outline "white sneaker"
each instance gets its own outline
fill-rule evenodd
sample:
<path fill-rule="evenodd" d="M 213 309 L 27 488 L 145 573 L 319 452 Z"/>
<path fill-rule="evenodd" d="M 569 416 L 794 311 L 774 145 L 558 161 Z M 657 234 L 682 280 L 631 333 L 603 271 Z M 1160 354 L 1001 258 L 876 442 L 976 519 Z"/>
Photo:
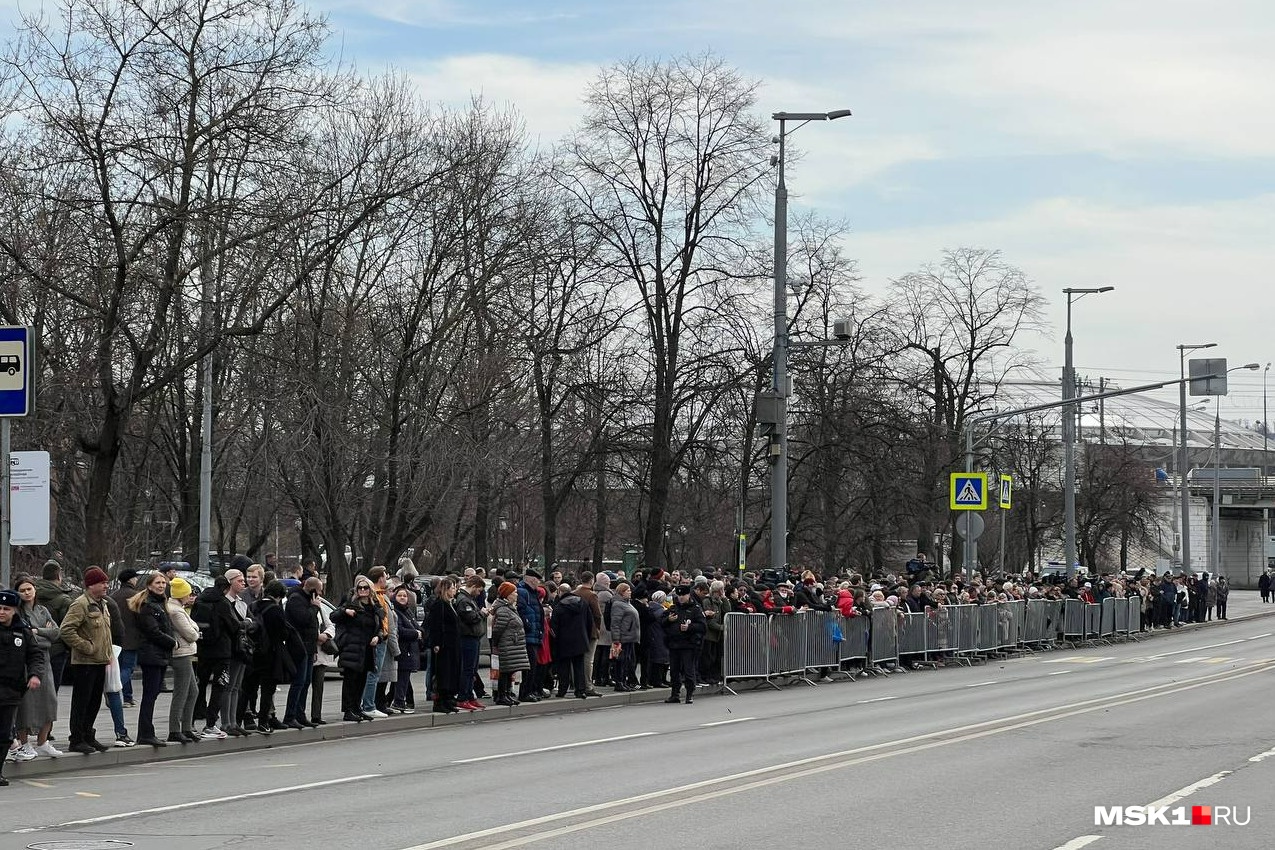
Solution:
<path fill-rule="evenodd" d="M 29 742 L 19 748 L 14 757 L 16 762 L 25 762 L 36 758 L 36 752 Z"/>
<path fill-rule="evenodd" d="M 208 740 L 223 740 L 228 737 L 226 733 L 218 727 L 214 726 L 203 729 L 200 735 L 201 739 Z"/>
<path fill-rule="evenodd" d="M 47 741 L 43 744 L 39 745 L 35 748 L 35 752 L 40 755 L 46 756 L 52 758 L 59 758 L 65 755 L 62 751 L 58 750 L 51 741 Z"/>
<path fill-rule="evenodd" d="M 10 747 L 5 757 L 5 762 L 16 762 L 17 760 L 16 756 L 21 747 L 15 744 Z"/>
<path fill-rule="evenodd" d="M 372 717 L 377 718 L 386 718 L 391 716 L 387 714 L 375 709 L 363 713 L 365 713 Z"/>

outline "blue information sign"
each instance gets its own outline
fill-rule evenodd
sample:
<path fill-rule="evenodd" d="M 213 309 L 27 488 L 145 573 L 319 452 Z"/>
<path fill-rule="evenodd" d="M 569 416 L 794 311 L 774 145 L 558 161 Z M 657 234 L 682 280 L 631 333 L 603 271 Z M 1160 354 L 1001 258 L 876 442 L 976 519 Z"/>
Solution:
<path fill-rule="evenodd" d="M 0 417 L 24 417 L 31 413 L 32 358 L 31 329 L 27 327 L 0 326 Z"/>

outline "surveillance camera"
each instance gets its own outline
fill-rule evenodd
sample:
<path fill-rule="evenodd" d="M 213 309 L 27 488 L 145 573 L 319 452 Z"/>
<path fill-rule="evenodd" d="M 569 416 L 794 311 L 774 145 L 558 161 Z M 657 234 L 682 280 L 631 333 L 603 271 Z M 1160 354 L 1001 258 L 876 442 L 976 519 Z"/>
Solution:
<path fill-rule="evenodd" d="M 852 333 L 851 322 L 844 320 L 838 320 L 833 323 L 833 335 L 837 340 L 846 341 L 852 339 Z"/>

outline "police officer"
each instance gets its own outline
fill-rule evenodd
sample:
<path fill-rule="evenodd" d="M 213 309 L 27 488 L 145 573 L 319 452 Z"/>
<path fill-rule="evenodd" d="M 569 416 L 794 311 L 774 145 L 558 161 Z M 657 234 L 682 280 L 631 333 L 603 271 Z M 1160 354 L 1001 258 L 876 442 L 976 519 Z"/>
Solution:
<path fill-rule="evenodd" d="M 39 650 L 32 632 L 18 615 L 21 599 L 15 590 L 0 590 L 0 774 L 3 770 L 4 756 L 8 754 L 13 738 L 14 724 L 19 706 L 26 691 L 41 688 L 45 673 L 44 654 Z M 0 775 L 0 787 L 9 785 L 8 781 Z"/>
<path fill-rule="evenodd" d="M 686 690 L 686 704 L 693 703 L 699 652 L 707 630 L 706 620 L 702 609 L 692 596 L 692 587 L 686 583 L 676 587 L 674 605 L 665 612 L 663 624 L 670 660 L 669 675 L 672 695 L 664 702 L 671 703 L 681 702 L 679 694 L 684 682 Z"/>

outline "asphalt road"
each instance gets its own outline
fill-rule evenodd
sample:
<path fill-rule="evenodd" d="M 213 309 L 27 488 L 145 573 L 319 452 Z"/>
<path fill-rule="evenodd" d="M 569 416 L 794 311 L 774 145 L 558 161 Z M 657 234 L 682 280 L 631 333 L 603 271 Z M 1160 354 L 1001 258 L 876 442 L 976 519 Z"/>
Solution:
<path fill-rule="evenodd" d="M 271 847 L 306 848 L 351 842 L 366 848 L 576 848 L 591 845 L 648 850 L 651 844 L 714 848 L 805 846 L 1024 848 L 1113 848 L 1266 847 L 1275 815 L 1275 729 L 1267 708 L 1275 681 L 1275 619 L 1262 619 L 1133 643 L 836 684 L 699 699 L 694 706 L 655 704 L 451 727 L 152 764 L 115 772 L 84 771 L 19 782 L 0 793 L 0 849 L 87 839 L 126 841 L 143 848 Z M 1095 826 L 1095 807 L 1155 804 L 1170 807 L 1232 806 L 1248 810 L 1248 826 Z"/>

